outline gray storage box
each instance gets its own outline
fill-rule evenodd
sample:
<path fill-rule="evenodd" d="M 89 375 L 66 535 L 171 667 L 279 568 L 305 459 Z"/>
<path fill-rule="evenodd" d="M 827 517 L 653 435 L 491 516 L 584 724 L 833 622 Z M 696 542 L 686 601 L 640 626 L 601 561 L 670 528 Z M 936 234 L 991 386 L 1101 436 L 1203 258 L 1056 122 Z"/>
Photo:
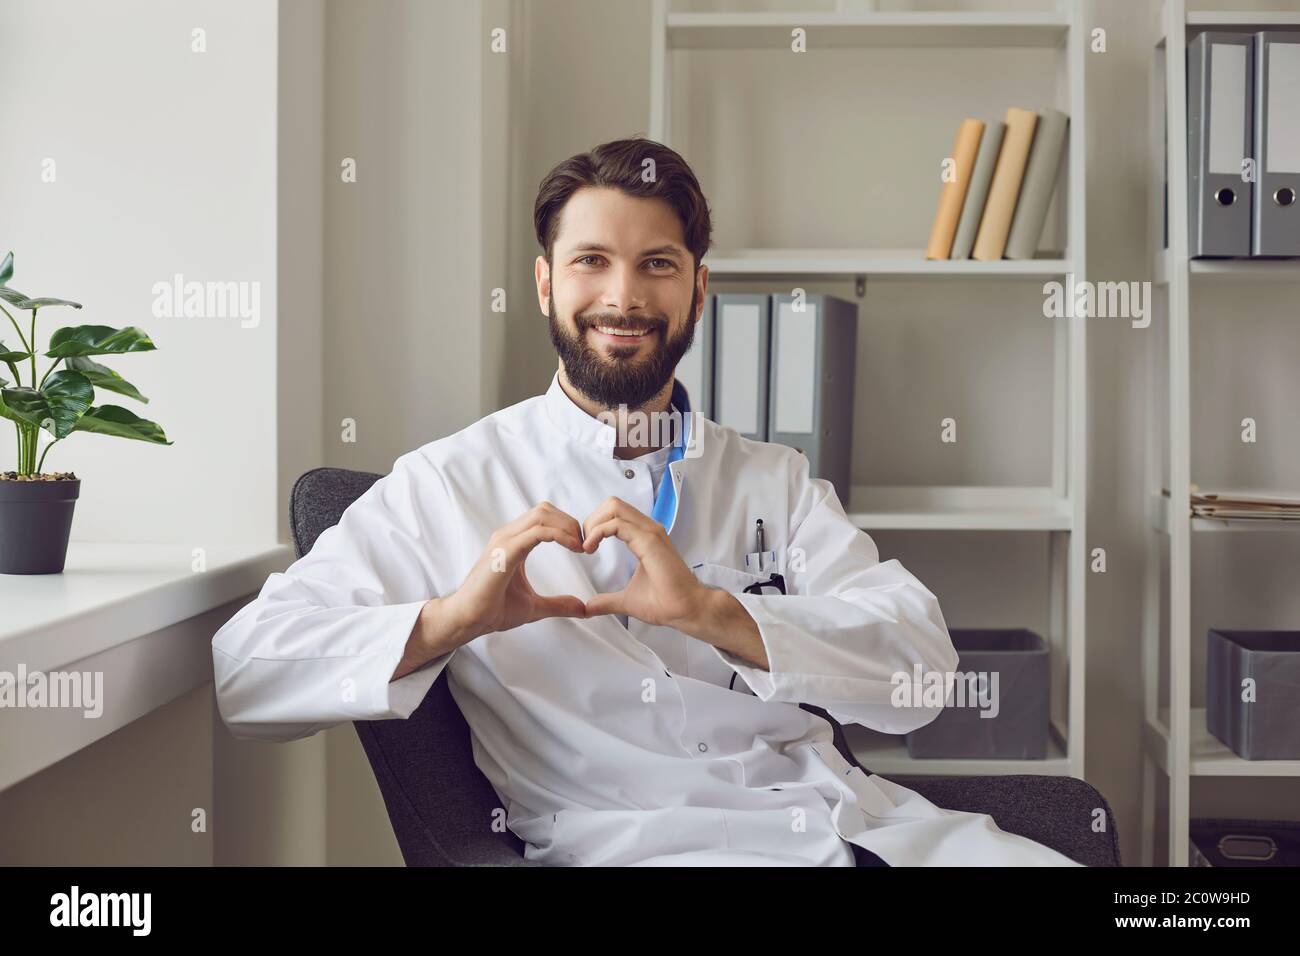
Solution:
<path fill-rule="evenodd" d="M 1292 867 L 1300 865 L 1300 822 L 1271 820 L 1192 818 L 1189 823 L 1189 867 Z"/>
<path fill-rule="evenodd" d="M 947 708 L 929 724 L 905 735 L 908 754 L 911 758 L 1026 759 L 1046 759 L 1049 724 L 1049 651 L 1042 637 L 1029 629 L 950 629 L 950 636 L 960 658 Z M 986 711 L 996 716 L 980 716 Z"/>
<path fill-rule="evenodd" d="M 1300 759 L 1300 631 L 1231 631 L 1212 629 L 1207 634 L 1207 668 L 1206 715 L 1208 731 L 1242 758 L 1247 760 Z M 1243 681 L 1254 680 L 1254 701 L 1243 700 Z"/>

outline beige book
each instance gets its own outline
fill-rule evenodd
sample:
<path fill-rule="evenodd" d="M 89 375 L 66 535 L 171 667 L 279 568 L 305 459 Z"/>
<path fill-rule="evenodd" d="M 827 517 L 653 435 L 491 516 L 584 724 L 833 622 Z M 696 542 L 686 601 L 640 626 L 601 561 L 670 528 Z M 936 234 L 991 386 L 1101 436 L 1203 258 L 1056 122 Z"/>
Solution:
<path fill-rule="evenodd" d="M 945 259 L 949 257 L 974 167 L 979 144 L 986 125 L 980 120 L 969 118 L 963 120 L 958 129 L 951 156 L 953 163 L 952 178 L 943 182 L 937 211 L 930 235 L 925 255 L 925 259 Z"/>
<path fill-rule="evenodd" d="M 1013 107 L 1008 109 L 1005 118 L 1006 130 L 973 249 L 971 258 L 984 261 L 998 260 L 1003 257 L 1038 118 L 1034 111 Z"/>

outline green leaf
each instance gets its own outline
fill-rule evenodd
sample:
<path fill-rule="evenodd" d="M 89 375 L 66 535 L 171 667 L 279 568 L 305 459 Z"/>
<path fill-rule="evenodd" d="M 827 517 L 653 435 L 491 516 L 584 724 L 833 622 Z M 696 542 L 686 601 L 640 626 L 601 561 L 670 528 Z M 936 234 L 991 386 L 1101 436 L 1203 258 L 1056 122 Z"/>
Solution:
<path fill-rule="evenodd" d="M 31 358 L 31 353 L 22 351 L 8 350 L 0 340 L 0 361 L 8 363 L 27 360 Z"/>
<path fill-rule="evenodd" d="M 0 285 L 0 298 L 10 303 L 16 305 L 21 302 L 29 300 L 26 295 L 6 286 Z"/>
<path fill-rule="evenodd" d="M 79 372 L 87 378 L 93 386 L 117 393 L 148 404 L 149 399 L 141 394 L 136 387 L 124 379 L 115 371 L 88 358 L 75 356 L 65 360 L 65 367 Z"/>
<path fill-rule="evenodd" d="M 0 264 L 0 286 L 4 286 L 13 275 L 14 269 L 14 258 L 11 250 Z"/>
<path fill-rule="evenodd" d="M 50 349 L 44 354 L 51 358 L 125 353 L 154 350 L 155 346 L 144 331 L 136 327 L 127 327 L 120 330 L 105 326 L 86 325 L 73 327 L 63 327 L 54 331 L 50 338 Z"/>
<path fill-rule="evenodd" d="M 47 298 L 25 299 L 14 303 L 19 309 L 29 310 L 42 308 L 50 306 L 70 306 L 79 309 L 83 308 L 81 304 L 73 301 L 56 298 Z"/>
<path fill-rule="evenodd" d="M 127 409 L 114 405 L 93 406 L 76 421 L 73 431 L 84 431 L 169 445 L 174 443 L 167 440 L 162 428 L 153 422 L 140 418 Z"/>
<path fill-rule="evenodd" d="M 52 412 L 44 396 L 36 390 L 26 387 L 0 389 L 0 398 L 5 416 L 19 422 L 41 426 L 44 421 L 52 418 Z"/>
<path fill-rule="evenodd" d="M 50 375 L 42 389 L 20 388 L 4 389 L 0 394 L 10 414 L 6 416 L 45 428 L 57 438 L 66 437 L 74 428 L 79 418 L 89 409 L 94 397 L 93 387 L 87 378 L 78 372 L 62 370 Z"/>

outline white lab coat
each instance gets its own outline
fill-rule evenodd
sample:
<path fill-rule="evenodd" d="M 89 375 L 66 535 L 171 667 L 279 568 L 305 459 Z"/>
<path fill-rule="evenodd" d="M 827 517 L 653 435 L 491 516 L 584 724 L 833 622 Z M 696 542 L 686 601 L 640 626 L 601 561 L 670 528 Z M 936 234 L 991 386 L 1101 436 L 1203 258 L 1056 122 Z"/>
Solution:
<path fill-rule="evenodd" d="M 848 520 L 830 483 L 809 478 L 807 459 L 788 447 L 749 440 L 698 415 L 692 419 L 692 451 L 667 469 L 679 497 L 669 539 L 703 582 L 731 590 L 758 625 L 770 672 L 677 631 L 613 615 L 549 619 L 480 637 L 390 683 L 424 601 L 456 590 L 495 530 L 546 499 L 581 522 L 605 499 L 615 495 L 650 515 L 655 497 L 647 458 L 615 459 L 611 427 L 584 412 L 565 395 L 556 375 L 547 391 L 406 454 L 285 572 L 270 575 L 259 595 L 222 627 L 212 639 L 216 687 L 221 717 L 236 736 L 284 741 L 354 719 L 407 718 L 442 671 L 471 729 L 474 759 L 496 789 L 510 829 L 527 842 L 526 856 L 557 865 L 729 864 L 854 865 L 849 840 L 873 851 L 891 865 L 1079 865 L 1039 843 L 999 830 L 989 815 L 944 810 L 910 789 L 850 766 L 833 746 L 831 725 L 797 703 L 820 705 L 837 719 L 897 735 L 927 724 L 938 710 L 892 706 L 893 675 L 955 670 L 958 661 L 936 598 L 896 560 L 881 562 L 872 539 Z M 613 537 L 587 557 L 544 542 L 526 558 L 526 573 L 537 593 L 590 596 L 623 588 L 635 569 L 635 557 Z M 740 589 L 769 575 L 745 570 L 759 517 L 790 593 L 754 595 Z"/>

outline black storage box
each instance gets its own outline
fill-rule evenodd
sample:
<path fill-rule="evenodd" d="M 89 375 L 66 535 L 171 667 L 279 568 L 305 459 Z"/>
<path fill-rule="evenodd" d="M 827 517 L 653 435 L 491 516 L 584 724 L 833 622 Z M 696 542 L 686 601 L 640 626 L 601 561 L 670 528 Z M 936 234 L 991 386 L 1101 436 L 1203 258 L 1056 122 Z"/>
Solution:
<path fill-rule="evenodd" d="M 1292 867 L 1300 865 L 1300 822 L 1286 821 L 1199 818 L 1190 820 L 1189 865 L 1201 867 L 1228 867 L 1247 866 Z"/>

